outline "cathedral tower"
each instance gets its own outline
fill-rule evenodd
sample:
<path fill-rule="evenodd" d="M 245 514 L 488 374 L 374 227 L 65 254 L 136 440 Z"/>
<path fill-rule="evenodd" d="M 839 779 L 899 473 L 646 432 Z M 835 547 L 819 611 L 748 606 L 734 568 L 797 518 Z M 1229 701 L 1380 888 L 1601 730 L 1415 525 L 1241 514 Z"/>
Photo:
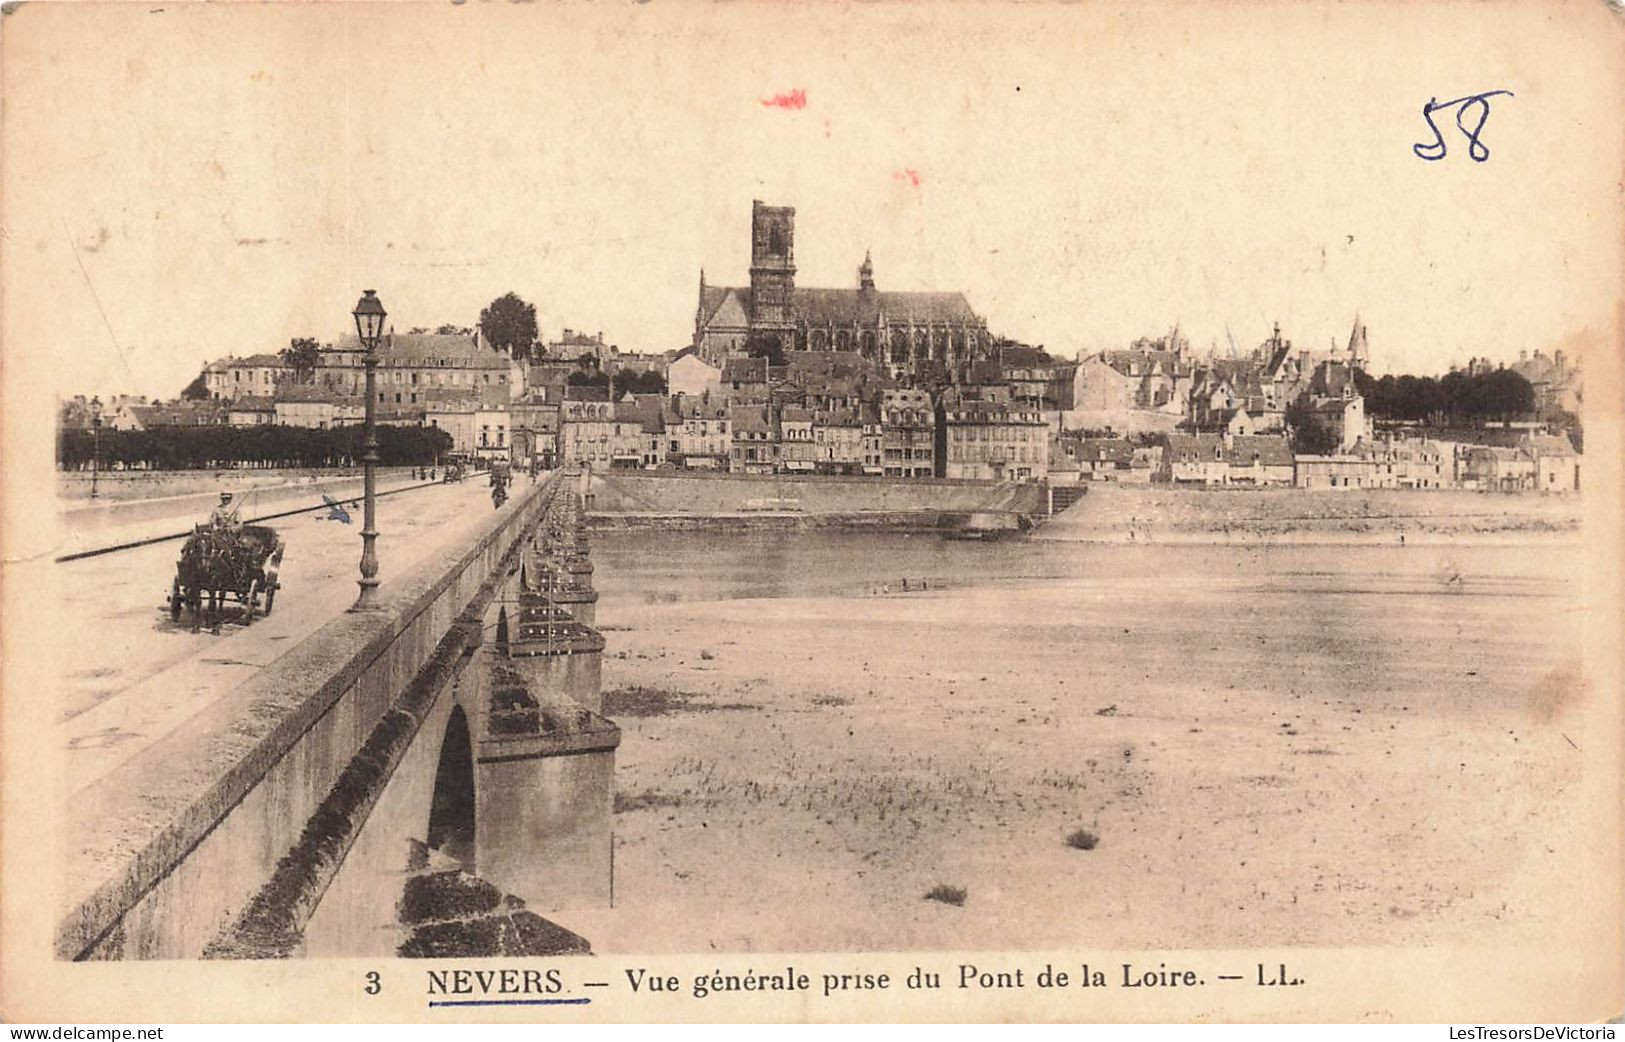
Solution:
<path fill-rule="evenodd" d="M 795 209 L 791 207 L 769 206 L 753 200 L 752 217 L 751 304 L 750 319 L 753 330 L 770 331 L 790 330 L 792 324 L 792 301 L 795 271 L 793 250 Z"/>

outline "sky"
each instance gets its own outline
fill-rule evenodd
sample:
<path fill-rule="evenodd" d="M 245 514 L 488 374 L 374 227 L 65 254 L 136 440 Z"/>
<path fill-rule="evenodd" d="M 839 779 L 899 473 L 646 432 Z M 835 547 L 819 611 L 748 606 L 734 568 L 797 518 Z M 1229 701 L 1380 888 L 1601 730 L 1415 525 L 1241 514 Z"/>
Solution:
<path fill-rule="evenodd" d="M 376 288 L 397 328 L 474 323 L 482 306 L 509 290 L 536 304 L 544 334 L 586 329 L 631 350 L 668 350 L 690 342 L 700 269 L 713 284 L 747 284 L 751 200 L 796 206 L 797 284 L 851 287 L 866 249 L 882 290 L 962 290 L 993 331 L 1072 357 L 1182 326 L 1197 349 L 1256 346 L 1276 323 L 1301 347 L 1346 343 L 1356 313 L 1367 323 L 1375 371 L 1436 373 L 1475 354 L 1510 361 L 1522 350 L 1594 347 L 1618 315 L 1620 150 L 1619 53 L 1597 4 L 1295 5 L 700 5 L 659 1 L 610 7 L 515 4 L 26 5 L 5 19 L 3 324 L 6 377 L 58 393 L 176 395 L 207 359 L 281 349 L 294 336 L 338 337 L 361 290 Z M 1498 89 L 1482 134 L 1490 159 L 1473 163 L 1449 109 L 1439 114 L 1447 157 L 1427 163 L 1410 146 L 1429 139 L 1422 103 Z M 770 103 L 799 90 L 804 106 Z"/>

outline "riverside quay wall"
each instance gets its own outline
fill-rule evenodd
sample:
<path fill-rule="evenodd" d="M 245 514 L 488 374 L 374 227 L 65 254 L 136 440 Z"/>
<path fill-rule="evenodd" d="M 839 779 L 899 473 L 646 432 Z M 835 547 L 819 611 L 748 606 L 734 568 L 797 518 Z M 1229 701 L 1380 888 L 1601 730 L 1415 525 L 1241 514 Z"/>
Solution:
<path fill-rule="evenodd" d="M 254 958 L 375 952 L 378 916 L 390 919 L 413 843 L 523 900 L 545 895 L 550 904 L 592 904 L 607 896 L 613 759 L 620 731 L 596 713 L 600 635 L 561 608 L 553 591 L 592 603 L 578 476 L 562 472 L 522 490 L 471 540 L 380 589 L 383 611 L 342 614 L 159 743 L 75 797 L 66 847 L 65 905 L 55 941 L 59 958 Z"/>
<path fill-rule="evenodd" d="M 585 502 L 594 524 L 663 524 L 712 519 L 734 521 L 800 519 L 804 524 L 932 528 L 943 519 L 978 513 L 1001 513 L 1037 517 L 1048 512 L 1048 488 L 1043 483 L 813 476 L 719 474 L 696 472 L 596 470 L 591 472 Z"/>

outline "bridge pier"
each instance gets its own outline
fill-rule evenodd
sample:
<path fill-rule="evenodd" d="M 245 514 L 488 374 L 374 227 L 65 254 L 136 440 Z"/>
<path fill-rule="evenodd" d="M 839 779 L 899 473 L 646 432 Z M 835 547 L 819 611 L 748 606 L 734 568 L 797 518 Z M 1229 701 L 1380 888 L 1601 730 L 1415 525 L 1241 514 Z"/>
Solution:
<path fill-rule="evenodd" d="M 600 905 L 609 902 L 614 753 L 620 739 L 619 729 L 600 715 L 602 636 L 560 603 L 558 595 L 568 590 L 573 605 L 594 603 L 584 545 L 571 537 L 580 531 L 574 496 L 564 496 L 559 510 L 544 520 L 507 595 L 488 610 L 487 627 L 497 638 L 482 648 L 472 682 L 476 703 L 485 708 L 485 729 L 476 751 L 478 807 L 477 856 L 480 876 L 545 912 Z"/>
<path fill-rule="evenodd" d="M 619 741 L 618 729 L 595 715 L 567 734 L 508 737 L 481 742 L 477 753 L 476 788 L 481 797 L 476 839 L 477 875 L 539 911 L 554 912 L 607 905 L 610 899 L 610 832 L 613 793 L 614 749 Z"/>

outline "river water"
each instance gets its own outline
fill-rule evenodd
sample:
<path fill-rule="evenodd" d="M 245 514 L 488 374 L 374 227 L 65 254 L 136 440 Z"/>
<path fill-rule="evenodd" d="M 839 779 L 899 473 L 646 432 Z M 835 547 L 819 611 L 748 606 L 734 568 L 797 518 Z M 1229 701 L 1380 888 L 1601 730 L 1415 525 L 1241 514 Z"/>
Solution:
<path fill-rule="evenodd" d="M 1422 544 L 1261 545 L 1084 543 L 1018 538 L 988 543 L 945 540 L 930 534 L 853 531 L 684 531 L 607 531 L 593 534 L 593 552 L 600 618 L 612 622 L 618 606 L 741 599 L 857 596 L 919 588 L 944 589 L 1114 581 L 1127 598 L 1145 580 L 1200 584 L 1246 578 L 1272 599 L 1293 595 L 1295 583 L 1305 595 L 1344 590 L 1427 592 L 1456 596 L 1466 592 L 1559 594 L 1570 585 L 1582 549 L 1573 542 Z"/>

